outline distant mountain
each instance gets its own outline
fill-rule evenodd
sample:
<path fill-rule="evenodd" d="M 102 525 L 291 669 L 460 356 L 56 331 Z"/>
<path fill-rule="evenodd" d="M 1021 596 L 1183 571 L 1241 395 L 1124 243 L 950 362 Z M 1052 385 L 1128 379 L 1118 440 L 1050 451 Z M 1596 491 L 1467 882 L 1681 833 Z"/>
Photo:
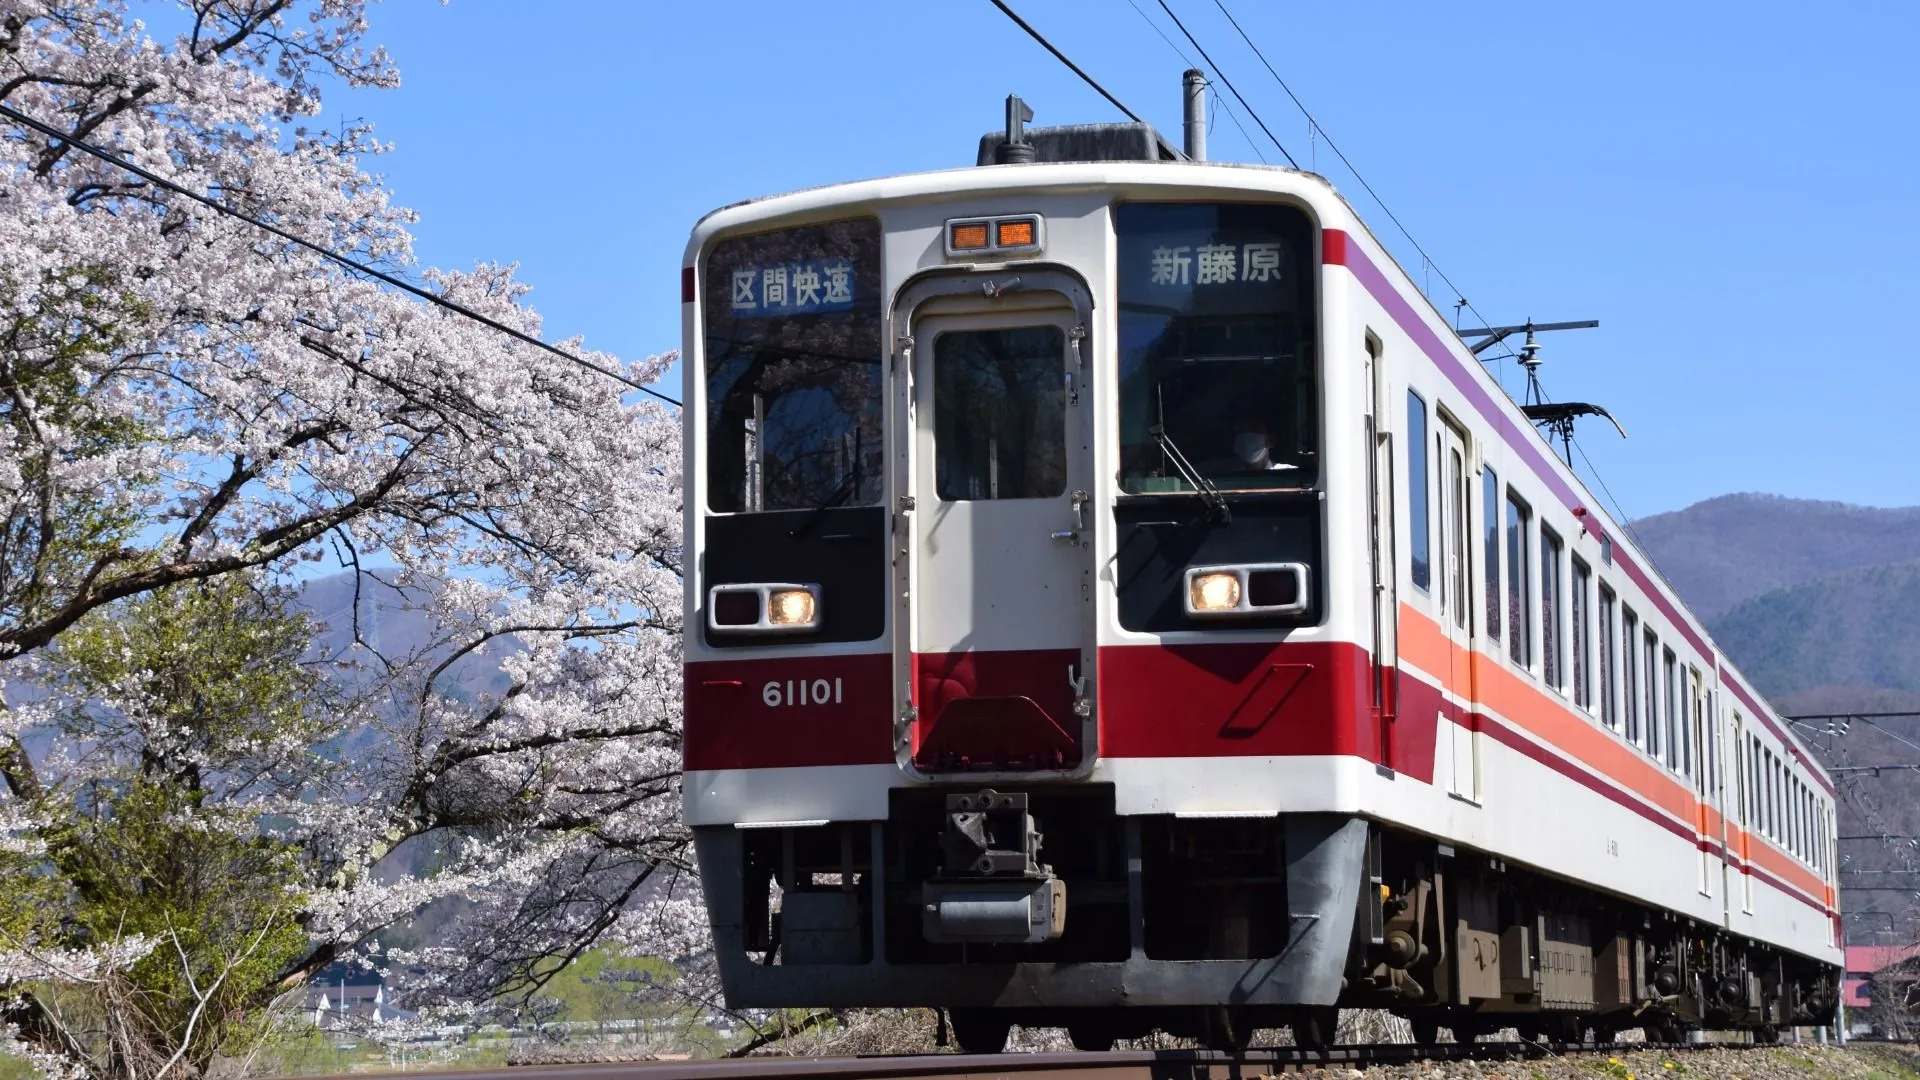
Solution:
<path fill-rule="evenodd" d="M 353 574 L 349 572 L 309 580 L 301 587 L 294 604 L 320 624 L 314 651 L 325 656 L 346 655 L 357 634 L 360 641 L 390 659 L 399 659 L 430 651 L 443 633 L 430 614 L 431 594 L 407 596 L 372 575 L 361 575 L 357 591 Z M 521 649 L 518 640 L 509 636 L 492 642 L 455 662 L 436 684 L 441 693 L 463 701 L 505 691 L 509 681 L 500 666 L 503 659 Z"/>
<path fill-rule="evenodd" d="M 1920 711 L 1920 508 L 1884 509 L 1746 494 L 1726 496 L 1634 523 L 1634 531 L 1661 571 L 1706 623 L 1716 642 L 1782 715 L 1838 717 L 1800 724 L 1798 733 L 1838 772 L 1843 896 L 1850 943 L 1920 939 L 1920 773 L 1920 717 L 1877 717 L 1870 714 Z"/>
<path fill-rule="evenodd" d="M 1848 569 L 1920 560 L 1920 507 L 1884 509 L 1749 493 L 1723 496 L 1633 522 L 1633 532 L 1664 575 L 1702 619 L 1710 620 L 1741 603 L 1771 591 Z"/>
<path fill-rule="evenodd" d="M 1707 622 L 1713 637 L 1764 695 L 1777 696 L 1824 687 L 1867 687 L 1885 690 L 1920 692 L 1920 561 L 1851 568 L 1769 591 L 1740 603 Z"/>

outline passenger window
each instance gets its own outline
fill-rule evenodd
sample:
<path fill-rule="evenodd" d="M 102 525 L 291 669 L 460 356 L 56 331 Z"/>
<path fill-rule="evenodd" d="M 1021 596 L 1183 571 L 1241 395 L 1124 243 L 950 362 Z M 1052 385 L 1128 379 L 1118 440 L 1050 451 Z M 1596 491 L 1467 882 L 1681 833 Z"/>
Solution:
<path fill-rule="evenodd" d="M 1428 460 L 1428 425 L 1426 403 L 1418 393 L 1409 390 L 1407 443 L 1409 458 L 1409 487 L 1411 570 L 1413 584 L 1423 590 L 1429 589 L 1431 584 L 1429 495 L 1431 482 Z"/>
<path fill-rule="evenodd" d="M 1638 686 L 1637 656 L 1638 644 L 1638 620 L 1631 608 L 1623 605 L 1622 633 L 1620 641 L 1623 676 L 1623 706 L 1625 721 L 1625 738 L 1635 745 L 1642 745 L 1642 734 L 1640 722 L 1640 700 Z"/>
<path fill-rule="evenodd" d="M 1648 755 L 1657 760 L 1661 758 L 1663 751 L 1663 732 L 1660 710 L 1660 670 L 1658 666 L 1659 649 L 1657 636 L 1652 629 L 1647 629 L 1643 641 L 1643 660 L 1642 669 L 1645 704 L 1646 748 Z"/>
<path fill-rule="evenodd" d="M 1450 587 L 1452 591 L 1449 600 L 1457 627 L 1466 630 L 1468 605 L 1467 568 L 1470 548 L 1469 505 L 1462 456 L 1457 448 L 1448 448 L 1445 452 L 1448 460 L 1447 533 L 1444 556 L 1450 564 L 1445 571 L 1451 575 Z"/>
<path fill-rule="evenodd" d="M 1564 690 L 1564 641 L 1561 624 L 1562 610 L 1562 586 L 1560 565 L 1563 548 L 1560 539 L 1543 524 L 1540 531 L 1542 647 L 1543 678 L 1549 686 L 1557 690 Z"/>
<path fill-rule="evenodd" d="M 1056 497 L 1064 493 L 1066 476 L 1065 403 L 1065 335 L 1058 326 L 1039 326 L 1003 329 L 956 331 L 941 334 L 934 343 L 936 489 L 941 500 L 957 501 Z"/>
<path fill-rule="evenodd" d="M 1509 489 L 1507 500 L 1508 612 L 1511 631 L 1509 652 L 1514 664 L 1528 669 L 1532 663 L 1532 605 L 1530 600 L 1531 580 L 1529 535 L 1530 509 Z"/>
<path fill-rule="evenodd" d="M 1570 616 L 1572 629 L 1570 662 L 1574 697 L 1577 704 L 1591 711 L 1594 706 L 1591 677 L 1589 612 L 1591 584 L 1591 570 L 1577 557 L 1572 560 L 1572 589 L 1570 595 Z"/>
<path fill-rule="evenodd" d="M 1617 677 L 1616 597 L 1608 587 L 1602 584 L 1599 591 L 1599 623 L 1598 627 L 1599 663 L 1598 677 L 1602 722 L 1611 730 L 1619 727 Z"/>
<path fill-rule="evenodd" d="M 1502 629 L 1500 560 L 1501 556 L 1501 523 L 1498 479 L 1494 469 L 1488 467 L 1483 470 L 1483 523 L 1485 532 L 1484 551 L 1485 570 L 1484 581 L 1486 608 L 1487 635 L 1490 640 L 1499 641 Z"/>
<path fill-rule="evenodd" d="M 1666 727 L 1665 763 L 1670 770 L 1678 771 L 1680 766 L 1680 745 L 1683 725 L 1681 719 L 1683 703 L 1679 690 L 1677 657 L 1671 649 L 1663 651 L 1663 664 L 1665 695 L 1664 716 Z"/>

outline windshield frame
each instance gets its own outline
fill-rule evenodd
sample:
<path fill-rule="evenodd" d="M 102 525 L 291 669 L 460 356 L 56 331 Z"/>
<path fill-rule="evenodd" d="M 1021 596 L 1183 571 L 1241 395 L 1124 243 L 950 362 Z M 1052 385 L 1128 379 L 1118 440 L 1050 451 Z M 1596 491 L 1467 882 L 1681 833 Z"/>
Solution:
<path fill-rule="evenodd" d="M 1196 193 L 1179 197 L 1128 198 L 1111 203 L 1115 269 L 1117 495 L 1124 499 L 1178 496 L 1208 501 L 1261 492 L 1295 492 L 1319 489 L 1324 478 L 1326 431 L 1319 220 L 1306 203 L 1289 197 L 1223 198 Z M 1234 253 L 1232 273 L 1223 275 L 1216 255 L 1215 275 L 1235 278 L 1248 269 L 1282 276 L 1270 293 L 1267 281 L 1202 281 L 1195 259 L 1201 246 Z M 1237 423 L 1249 415 L 1268 446 L 1256 464 L 1238 464 L 1225 457 Z M 1185 420 L 1167 409 L 1164 390 L 1180 374 L 1192 383 Z M 1167 441 L 1192 460 L 1207 488 L 1196 488 L 1168 458 Z M 1279 377 L 1263 379 L 1253 370 L 1231 371 L 1237 364 L 1259 364 Z M 1264 249 L 1254 263 L 1248 247 L 1266 248 L 1279 243 L 1278 261 Z M 1254 395 L 1231 392 L 1234 382 L 1259 386 Z M 1206 372 L 1238 375 L 1207 387 Z M 1184 259 L 1160 279 L 1169 253 Z M 1192 355 L 1176 356 L 1176 346 L 1193 346 Z"/>
<path fill-rule="evenodd" d="M 717 515 L 788 512 L 879 505 L 885 499 L 888 453 L 886 439 L 887 388 L 882 223 L 876 215 L 854 214 L 817 222 L 765 224 L 710 239 L 700 255 L 698 362 L 702 404 L 697 447 L 704 512 Z M 844 292 L 835 292 L 834 273 L 843 272 Z M 781 290 L 774 292 L 769 272 L 780 274 Z"/>

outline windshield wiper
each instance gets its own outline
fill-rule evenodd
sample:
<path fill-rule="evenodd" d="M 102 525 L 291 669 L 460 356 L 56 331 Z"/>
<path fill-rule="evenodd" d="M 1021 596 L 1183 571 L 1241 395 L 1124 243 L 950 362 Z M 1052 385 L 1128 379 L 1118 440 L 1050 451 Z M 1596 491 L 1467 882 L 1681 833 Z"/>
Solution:
<path fill-rule="evenodd" d="M 1149 429 L 1152 436 L 1159 444 L 1165 454 L 1182 476 L 1204 500 L 1216 521 L 1226 523 L 1232 520 L 1230 508 L 1221 492 L 1197 470 L 1175 444 L 1161 424 L 1156 424 Z"/>

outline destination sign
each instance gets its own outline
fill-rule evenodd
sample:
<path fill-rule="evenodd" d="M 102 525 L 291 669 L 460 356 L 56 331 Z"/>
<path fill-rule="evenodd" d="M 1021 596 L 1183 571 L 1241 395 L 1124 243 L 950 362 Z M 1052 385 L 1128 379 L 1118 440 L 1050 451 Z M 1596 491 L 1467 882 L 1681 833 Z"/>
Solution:
<path fill-rule="evenodd" d="M 846 259 L 789 262 L 746 267 L 732 271 L 730 291 L 732 313 L 744 317 L 786 316 L 848 311 L 854 307 L 854 271 L 852 262 Z"/>

